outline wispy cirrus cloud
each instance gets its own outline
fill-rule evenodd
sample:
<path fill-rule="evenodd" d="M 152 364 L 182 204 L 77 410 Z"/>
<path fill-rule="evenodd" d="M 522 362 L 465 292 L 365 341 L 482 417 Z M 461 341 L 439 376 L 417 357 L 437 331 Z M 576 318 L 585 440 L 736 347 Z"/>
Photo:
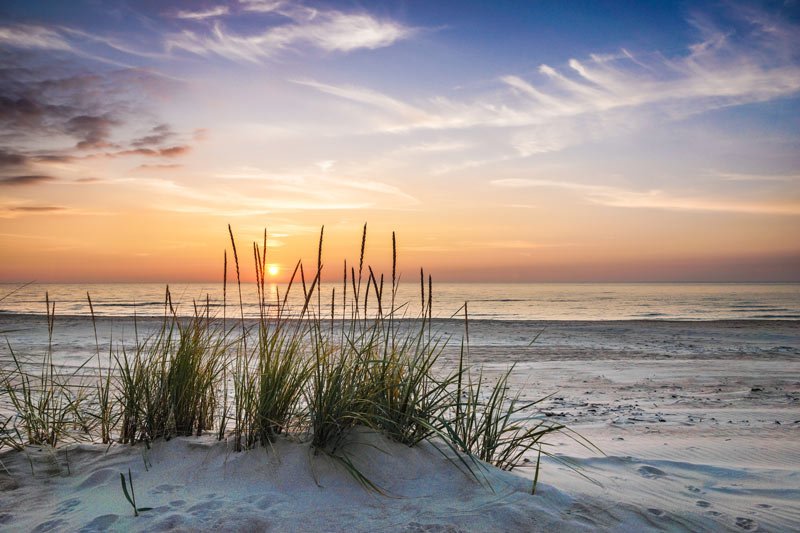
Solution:
<path fill-rule="evenodd" d="M 243 8 L 248 11 L 278 13 L 287 21 L 277 25 L 273 23 L 260 32 L 246 33 L 232 29 L 219 21 L 214 22 L 208 31 L 202 32 L 188 29 L 166 37 L 165 46 L 168 51 L 180 50 L 203 56 L 215 55 L 236 61 L 259 63 L 285 50 L 307 47 L 325 52 L 349 52 L 360 49 L 375 49 L 389 46 L 414 34 L 415 30 L 398 22 L 379 19 L 365 12 L 357 13 L 348 13 L 332 10 L 317 10 L 291 4 L 244 3 Z"/>
<path fill-rule="evenodd" d="M 737 18 L 740 29 L 735 34 L 715 24 L 714 20 L 698 16 L 690 21 L 696 27 L 697 41 L 668 56 L 656 51 L 631 51 L 623 49 L 613 54 L 595 54 L 569 60 L 565 65 L 540 65 L 534 73 L 511 73 L 499 77 L 488 89 L 455 99 L 449 95 L 437 95 L 413 101 L 367 88 L 305 80 L 299 82 L 322 93 L 357 103 L 381 116 L 379 131 L 402 133 L 418 130 L 451 130 L 455 132 L 480 129 L 506 130 L 507 146 L 520 157 L 559 151 L 571 146 L 633 132 L 648 125 L 684 119 L 693 115 L 725 107 L 768 101 L 800 94 L 800 68 L 796 52 L 800 44 L 800 28 L 789 20 L 759 17 L 759 12 L 733 8 L 731 16 Z M 485 157 L 488 162 L 497 158 Z"/>
<path fill-rule="evenodd" d="M 256 191 L 245 191 L 228 187 L 212 189 L 200 189 L 186 186 L 171 180 L 144 179 L 116 180 L 117 184 L 133 183 L 137 187 L 155 192 L 153 208 L 164 211 L 183 213 L 205 214 L 229 217 L 243 217 L 285 212 L 319 211 L 363 209 L 374 206 L 373 202 L 363 198 L 357 198 L 344 194 L 331 194 L 327 191 L 306 190 L 295 194 L 284 194 L 278 195 Z"/>
<path fill-rule="evenodd" d="M 203 20 L 227 15 L 230 11 L 228 6 L 222 5 L 199 11 L 188 11 L 184 10 L 178 11 L 172 16 L 179 19 L 196 20 Z"/>
<path fill-rule="evenodd" d="M 410 145 L 402 146 L 394 150 L 394 154 L 402 154 L 406 155 L 413 154 L 436 154 L 450 152 L 457 152 L 466 150 L 474 146 L 474 144 L 466 141 L 446 140 L 437 140 L 439 141 L 426 142 Z"/>
<path fill-rule="evenodd" d="M 388 198 L 393 198 L 394 202 L 402 201 L 405 206 L 418 204 L 419 200 L 396 186 L 389 183 L 367 179 L 355 179 L 337 175 L 331 170 L 336 162 L 330 161 L 320 162 L 320 171 L 316 172 L 305 169 L 301 169 L 289 172 L 268 172 L 261 169 L 250 167 L 239 168 L 216 174 L 217 178 L 250 181 L 254 181 L 271 190 L 304 196 L 326 196 L 348 198 L 356 198 L 360 201 L 379 206 Z"/>
<path fill-rule="evenodd" d="M 13 26 L 0 27 L 0 44 L 11 47 L 18 48 L 38 49 L 61 50 L 73 50 L 73 48 L 67 40 L 58 32 L 53 29 L 35 25 L 17 25 Z"/>
<path fill-rule="evenodd" d="M 719 195 L 697 195 L 679 194 L 658 189 L 641 191 L 605 185 L 588 184 L 565 181 L 514 178 L 489 181 L 493 186 L 512 189 L 539 188 L 561 189 L 572 191 L 591 203 L 613 207 L 628 208 L 720 212 L 751 214 L 763 214 L 800 216 L 800 202 L 794 200 L 762 202 L 746 199 L 727 198 Z"/>
<path fill-rule="evenodd" d="M 287 2 L 280 0 L 240 0 L 239 2 L 241 7 L 244 11 L 260 13 L 271 13 L 287 7 Z"/>
<path fill-rule="evenodd" d="M 312 80 L 291 80 L 296 84 L 313 88 L 318 91 L 375 108 L 399 118 L 408 124 L 425 124 L 437 118 L 433 115 L 415 106 L 379 92 L 362 87 L 346 86 L 339 86 L 322 83 Z"/>
<path fill-rule="evenodd" d="M 133 187 L 139 192 L 145 191 L 155 202 L 149 207 L 162 211 L 241 217 L 270 214 L 312 211 L 377 209 L 400 209 L 418 204 L 418 200 L 392 184 L 373 180 L 353 179 L 319 171 L 279 173 L 269 172 L 253 167 L 235 168 L 215 174 L 213 183 L 198 188 L 194 182 L 186 183 L 172 179 L 158 179 L 151 177 L 121 178 L 103 181 L 104 186 L 117 187 Z M 237 180 L 235 188 L 221 180 Z"/>
<path fill-rule="evenodd" d="M 759 174 L 745 173 L 723 172 L 715 172 L 710 175 L 724 181 L 737 182 L 796 182 L 800 183 L 800 174 L 793 173 L 791 174 Z"/>

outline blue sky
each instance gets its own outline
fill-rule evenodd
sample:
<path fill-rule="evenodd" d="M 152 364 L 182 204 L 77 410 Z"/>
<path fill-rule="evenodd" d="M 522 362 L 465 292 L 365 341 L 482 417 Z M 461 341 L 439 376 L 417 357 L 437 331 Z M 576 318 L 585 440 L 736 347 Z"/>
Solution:
<path fill-rule="evenodd" d="M 350 255 L 364 220 L 375 230 L 379 255 L 396 229 L 409 265 L 425 264 L 445 280 L 797 280 L 800 263 L 800 11 L 798 2 L 292 2 L 244 0 L 231 2 L 5 2 L 0 9 L 0 81 L 0 244 L 15 252 L 2 278 L 19 279 L 31 271 L 48 280 L 213 278 L 228 222 L 249 238 L 268 226 L 275 263 L 284 265 L 311 249 L 320 225 L 326 224 L 332 256 Z M 174 270 L 176 252 L 194 258 L 190 272 Z"/>

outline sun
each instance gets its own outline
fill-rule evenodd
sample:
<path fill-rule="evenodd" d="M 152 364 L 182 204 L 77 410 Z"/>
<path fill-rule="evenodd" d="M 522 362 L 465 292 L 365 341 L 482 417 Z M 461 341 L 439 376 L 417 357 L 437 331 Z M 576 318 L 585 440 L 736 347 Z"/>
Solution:
<path fill-rule="evenodd" d="M 269 275 L 273 277 L 278 275 L 280 271 L 280 266 L 277 264 L 270 264 L 268 265 L 267 266 L 267 271 Z"/>

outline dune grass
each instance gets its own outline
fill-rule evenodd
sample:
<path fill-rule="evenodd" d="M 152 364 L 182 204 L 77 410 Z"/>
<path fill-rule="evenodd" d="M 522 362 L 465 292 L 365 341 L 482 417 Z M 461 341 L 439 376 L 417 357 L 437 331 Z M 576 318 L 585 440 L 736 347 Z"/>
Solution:
<path fill-rule="evenodd" d="M 78 440 L 89 437 L 91 429 L 85 407 L 88 398 L 84 387 L 76 379 L 83 365 L 71 373 L 53 364 L 52 342 L 55 318 L 55 303 L 51 303 L 47 293 L 45 299 L 47 312 L 48 346 L 36 372 L 37 363 L 22 360 L 8 344 L 13 365 L 9 368 L 4 368 L 0 374 L 0 388 L 7 400 L 6 410 L 16 414 L 5 420 L 0 444 L 20 449 L 27 445 L 47 445 L 54 448 L 64 441 L 69 439 Z"/>
<path fill-rule="evenodd" d="M 508 470 L 520 464 L 527 453 L 542 453 L 542 438 L 564 427 L 534 416 L 537 401 L 527 402 L 507 391 L 511 368 L 493 383 L 466 367 L 464 346 L 469 347 L 467 332 L 458 368 L 447 368 L 438 360 L 449 339 L 433 330 L 433 282 L 420 271 L 420 316 L 406 320 L 395 300 L 398 286 L 396 240 L 392 235 L 392 274 L 388 283 L 365 262 L 367 229 L 364 225 L 358 267 L 344 263 L 341 293 L 331 290 L 330 308 L 321 298 L 323 234 L 321 230 L 315 273 L 310 279 L 302 262 L 297 263 L 284 294 L 265 294 L 266 238 L 252 245 L 259 305 L 257 319 L 245 317 L 239 254 L 233 232 L 229 227 L 238 294 L 238 319 L 230 319 L 227 312 L 228 254 L 225 250 L 222 317 L 211 315 L 208 298 L 204 305 L 194 303 L 191 317 L 179 317 L 168 286 L 164 298 L 164 317 L 160 327 L 141 340 L 136 329 L 134 345 L 109 346 L 107 363 L 103 366 L 99 344 L 96 351 L 97 370 L 91 384 L 57 370 L 49 347 L 35 374 L 10 349 L 13 364 L 0 369 L 0 446 L 21 449 L 32 444 L 55 446 L 66 441 L 84 439 L 107 443 L 131 444 L 208 433 L 230 440 L 237 451 L 270 444 L 281 435 L 309 443 L 314 451 L 337 459 L 364 485 L 379 490 L 354 466 L 344 444 L 363 427 L 411 447 L 427 440 L 444 444 L 462 457 L 461 462 L 477 478 L 475 468 L 480 460 Z M 47 298 L 48 331 L 52 340 L 54 309 Z M 291 291 L 301 291 L 301 309 L 289 305 Z M 87 294 L 95 328 L 93 304 Z M 469 328 L 465 305 L 465 331 Z"/>

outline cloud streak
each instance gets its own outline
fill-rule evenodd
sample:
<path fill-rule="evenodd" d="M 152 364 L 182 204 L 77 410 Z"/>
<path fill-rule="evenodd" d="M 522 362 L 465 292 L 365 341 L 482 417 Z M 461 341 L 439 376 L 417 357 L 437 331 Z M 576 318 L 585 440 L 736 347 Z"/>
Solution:
<path fill-rule="evenodd" d="M 420 200 L 391 184 L 374 180 L 362 180 L 339 176 L 331 172 L 332 162 L 325 161 L 321 173 L 302 170 L 284 173 L 270 173 L 257 168 L 241 168 L 217 174 L 216 178 L 231 179 L 257 182 L 272 191 L 309 197 L 320 198 L 326 197 L 347 199 L 342 202 L 353 202 L 363 206 L 366 203 L 379 206 L 388 198 L 393 198 L 395 202 L 402 201 L 404 205 L 418 205 Z"/>
<path fill-rule="evenodd" d="M 220 17 L 228 14 L 230 10 L 227 6 L 219 6 L 201 11 L 179 11 L 175 13 L 174 18 L 190 20 L 204 20 L 210 18 Z"/>
<path fill-rule="evenodd" d="M 17 187 L 38 185 L 51 182 L 56 181 L 55 177 L 44 175 L 19 175 L 21 176 L 0 177 L 0 187 Z"/>
<path fill-rule="evenodd" d="M 172 158 L 184 156 L 191 151 L 191 147 L 187 145 L 180 145 L 163 148 L 139 148 L 124 150 L 117 152 L 104 154 L 108 157 L 129 156 L 160 157 Z"/>
<path fill-rule="evenodd" d="M 669 57 L 656 52 L 632 52 L 624 49 L 613 55 L 592 54 L 581 59 L 572 58 L 563 66 L 540 65 L 533 75 L 508 74 L 499 77 L 489 90 L 456 100 L 446 95 L 437 95 L 414 103 L 366 88 L 304 80 L 296 82 L 328 95 L 358 103 L 382 115 L 381 130 L 398 133 L 420 130 L 465 130 L 487 128 L 513 130 L 509 136 L 511 148 L 521 157 L 562 150 L 567 147 L 622 133 L 629 133 L 647 124 L 677 120 L 719 108 L 767 101 L 798 94 L 800 90 L 800 67 L 791 51 L 800 46 L 800 30 L 787 21 L 770 19 L 768 24 L 745 12 L 737 11 L 732 14 L 739 18 L 742 28 L 735 38 L 707 21 L 699 30 L 699 38 L 682 52 Z"/>
<path fill-rule="evenodd" d="M 270 26 L 259 32 L 245 34 L 231 29 L 220 21 L 214 22 L 207 32 L 187 30 L 167 36 L 165 46 L 168 51 L 183 51 L 202 56 L 216 55 L 233 61 L 259 63 L 284 51 L 308 48 L 325 52 L 350 52 L 361 49 L 370 50 L 389 46 L 414 34 L 415 30 L 397 22 L 379 19 L 367 13 L 348 13 L 332 10 L 310 10 L 306 8 L 284 8 L 279 4 L 247 3 L 245 9 L 260 12 L 280 12 L 289 22 Z"/>
<path fill-rule="evenodd" d="M 45 214 L 64 211 L 68 208 L 60 206 L 17 206 L 15 207 L 10 207 L 8 211 L 26 213 Z"/>
<path fill-rule="evenodd" d="M 798 216 L 800 212 L 800 202 L 795 201 L 762 203 L 715 197 L 680 195 L 657 189 L 639 191 L 603 185 L 596 185 L 562 181 L 531 179 L 498 179 L 489 182 L 496 187 L 513 189 L 536 188 L 562 189 L 572 191 L 580 195 L 588 202 L 609 207 L 687 211 L 697 211 Z"/>
<path fill-rule="evenodd" d="M 72 51 L 73 47 L 57 32 L 51 29 L 39 26 L 29 25 L 12 26 L 0 27 L 0 43 L 9 47 L 27 49 L 42 49 Z"/>

